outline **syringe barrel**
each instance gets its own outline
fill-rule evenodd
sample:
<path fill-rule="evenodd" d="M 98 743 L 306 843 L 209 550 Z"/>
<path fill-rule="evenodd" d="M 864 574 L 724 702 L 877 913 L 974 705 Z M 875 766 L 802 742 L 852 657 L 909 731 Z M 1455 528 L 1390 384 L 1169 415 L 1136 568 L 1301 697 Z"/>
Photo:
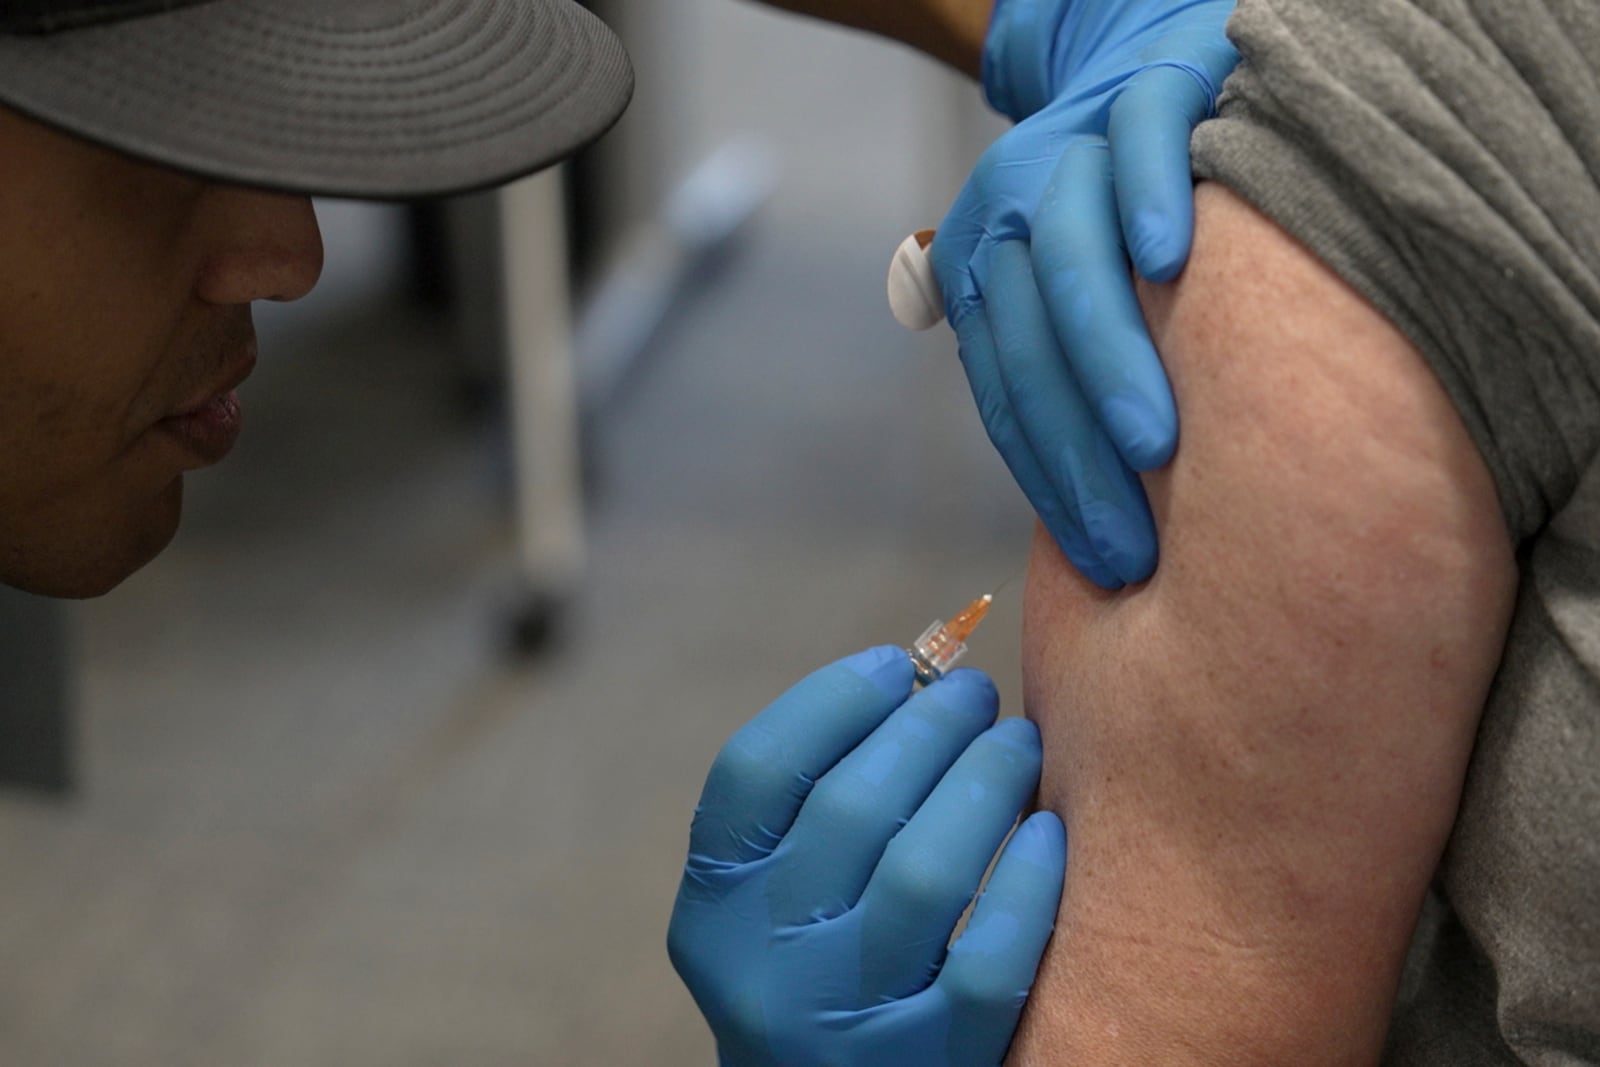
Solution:
<path fill-rule="evenodd" d="M 965 642 L 954 639 L 949 633 L 945 622 L 936 619 L 907 651 L 916 670 L 918 679 L 924 686 L 940 679 L 967 653 L 968 647 Z"/>

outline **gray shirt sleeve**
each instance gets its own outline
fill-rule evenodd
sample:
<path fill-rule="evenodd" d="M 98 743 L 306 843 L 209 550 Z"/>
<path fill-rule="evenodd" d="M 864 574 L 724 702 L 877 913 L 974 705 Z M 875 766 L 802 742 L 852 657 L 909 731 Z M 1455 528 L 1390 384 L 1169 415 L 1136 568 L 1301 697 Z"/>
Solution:
<path fill-rule="evenodd" d="M 1520 543 L 1538 530 L 1570 496 L 1600 447 L 1600 14 L 1594 0 L 1242 0 L 1229 27 L 1245 61 L 1226 87 L 1219 118 L 1200 127 L 1193 144 L 1197 173 L 1225 182 L 1301 240 L 1402 329 L 1434 367 L 1494 474 L 1509 525 Z"/>
<path fill-rule="evenodd" d="M 1448 392 L 1494 477 L 1508 528 L 1519 547 L 1521 585 L 1506 648 L 1484 713 L 1455 828 L 1410 955 L 1384 1061 L 1396 1067 L 1600 1064 L 1600 460 L 1600 3 L 1595 0 L 1241 0 L 1229 30 L 1244 60 L 1227 85 L 1217 118 L 1196 131 L 1196 174 L 1225 183 L 1287 230 L 1392 320 L 1420 350 Z"/>

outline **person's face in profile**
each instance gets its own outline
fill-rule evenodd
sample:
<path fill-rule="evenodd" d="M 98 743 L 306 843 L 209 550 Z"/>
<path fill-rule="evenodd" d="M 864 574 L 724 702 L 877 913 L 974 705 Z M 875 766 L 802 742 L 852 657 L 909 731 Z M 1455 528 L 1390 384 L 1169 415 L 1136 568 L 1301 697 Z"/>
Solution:
<path fill-rule="evenodd" d="M 256 354 L 250 302 L 297 299 L 313 288 L 323 264 L 321 238 L 309 200 L 207 182 L 104 150 L 0 108 L 0 582 L 50 596 L 91 596 L 107 591 L 160 552 L 176 531 L 181 509 L 182 473 L 219 461 L 237 436 L 240 413 L 230 392 L 251 369 Z"/>

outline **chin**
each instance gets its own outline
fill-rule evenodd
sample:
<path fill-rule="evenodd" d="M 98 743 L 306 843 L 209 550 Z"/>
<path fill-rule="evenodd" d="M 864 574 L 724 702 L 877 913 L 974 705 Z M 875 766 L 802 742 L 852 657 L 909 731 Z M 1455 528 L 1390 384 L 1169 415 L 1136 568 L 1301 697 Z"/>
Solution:
<path fill-rule="evenodd" d="M 141 508 L 113 517 L 101 515 L 93 521 L 54 525 L 47 544 L 31 551 L 26 547 L 8 552 L 0 564 L 0 582 L 29 594 L 60 599 L 90 599 L 107 594 L 154 559 L 172 542 L 181 518 L 182 480 L 175 480 L 158 497 Z"/>

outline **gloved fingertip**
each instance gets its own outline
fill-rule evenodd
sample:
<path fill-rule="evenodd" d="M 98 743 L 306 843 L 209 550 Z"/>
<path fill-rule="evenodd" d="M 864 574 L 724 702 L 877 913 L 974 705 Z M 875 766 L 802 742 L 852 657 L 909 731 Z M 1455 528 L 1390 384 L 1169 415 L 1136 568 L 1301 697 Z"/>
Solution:
<path fill-rule="evenodd" d="M 1113 592 L 1121 590 L 1126 584 L 1116 572 L 1102 563 L 1097 558 L 1091 562 L 1081 563 L 1076 560 L 1071 560 L 1082 575 L 1107 592 Z"/>
<path fill-rule="evenodd" d="M 998 690 L 991 678 L 983 671 L 971 668 L 960 668 L 950 672 L 934 684 L 934 688 L 952 692 L 959 692 L 964 696 L 992 706 L 999 704 Z"/>
<path fill-rule="evenodd" d="M 1130 256 L 1139 274 L 1150 281 L 1163 283 L 1175 279 L 1186 264 L 1190 241 L 1186 234 L 1181 234 L 1167 214 L 1152 210 L 1142 210 L 1135 213 L 1127 228 L 1126 235 Z"/>
<path fill-rule="evenodd" d="M 1041 750 L 1041 741 L 1037 725 L 1025 718 L 1016 717 L 1004 719 L 989 730 L 991 737 L 1006 744 L 1019 748 L 1031 754 L 1038 754 Z"/>
<path fill-rule="evenodd" d="M 1119 574 L 1126 586 L 1137 585 L 1149 580 L 1153 575 L 1157 565 L 1157 556 L 1156 547 L 1153 541 L 1147 541 L 1122 554 L 1122 565 Z"/>
<path fill-rule="evenodd" d="M 1049 871 L 1057 871 L 1065 868 L 1067 844 L 1065 828 L 1058 816 L 1049 811 L 1041 811 L 1032 815 L 1021 824 L 1013 835 L 1006 851 L 1007 855 Z"/>
<path fill-rule="evenodd" d="M 1177 428 L 1174 420 L 1139 397 L 1124 395 L 1107 397 L 1101 404 L 1100 413 L 1109 434 L 1123 460 L 1135 471 L 1147 471 L 1157 469 L 1169 462 L 1176 448 Z"/>
<path fill-rule="evenodd" d="M 1143 583 L 1153 575 L 1157 565 L 1158 549 L 1153 532 L 1137 524 L 1130 523 L 1123 526 L 1115 543 L 1102 548 L 1101 553 L 1110 568 L 1115 572 L 1125 588 Z"/>
<path fill-rule="evenodd" d="M 1110 591 L 1119 589 L 1125 584 L 1115 571 L 1106 565 L 1098 554 L 1084 548 L 1074 541 L 1070 542 L 1059 535 L 1048 521 L 1046 526 L 1050 531 L 1059 550 L 1080 573 L 1101 588 Z"/>
<path fill-rule="evenodd" d="M 916 672 L 905 649 L 891 645 L 884 645 L 864 650 L 838 661 L 837 666 L 854 673 L 877 686 L 888 695 L 900 697 L 910 692 Z"/>
<path fill-rule="evenodd" d="M 1162 284 L 1172 282 L 1180 276 L 1187 265 L 1187 251 L 1178 251 L 1168 245 L 1134 253 L 1133 258 L 1134 265 L 1140 276 L 1153 283 Z"/>
<path fill-rule="evenodd" d="M 1186 257 L 1177 259 L 1152 258 L 1143 262 L 1135 260 L 1135 265 L 1139 274 L 1148 281 L 1158 284 L 1173 282 L 1182 272 L 1186 264 Z"/>
<path fill-rule="evenodd" d="M 1128 512 L 1106 500 L 1090 500 L 1083 503 L 1082 512 L 1086 534 L 1099 556 L 1123 585 L 1137 584 L 1149 578 L 1155 569 L 1157 552 L 1151 521 L 1148 517 Z"/>

